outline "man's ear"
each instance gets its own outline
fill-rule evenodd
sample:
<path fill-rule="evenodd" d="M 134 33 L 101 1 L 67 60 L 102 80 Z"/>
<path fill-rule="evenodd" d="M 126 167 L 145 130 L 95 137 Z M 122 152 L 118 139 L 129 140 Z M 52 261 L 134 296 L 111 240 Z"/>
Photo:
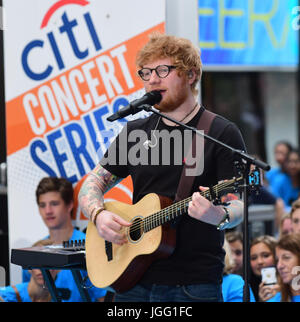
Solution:
<path fill-rule="evenodd" d="M 71 213 L 73 209 L 74 205 L 74 201 L 73 200 L 69 203 L 68 208 L 69 212 Z"/>
<path fill-rule="evenodd" d="M 193 71 L 192 69 L 187 72 L 187 77 L 190 84 L 190 85 L 194 83 L 196 76 L 196 72 L 195 74 L 194 69 Z"/>

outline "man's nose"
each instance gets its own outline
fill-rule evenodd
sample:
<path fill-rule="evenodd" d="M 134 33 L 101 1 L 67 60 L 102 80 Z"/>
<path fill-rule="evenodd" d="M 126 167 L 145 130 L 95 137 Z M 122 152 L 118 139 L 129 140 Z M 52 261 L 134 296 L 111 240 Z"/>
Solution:
<path fill-rule="evenodd" d="M 52 212 L 52 206 L 49 204 L 48 203 L 45 207 L 46 214 L 47 213 Z"/>
<path fill-rule="evenodd" d="M 149 84 L 156 83 L 160 81 L 160 78 L 157 74 L 155 70 L 152 70 L 151 75 L 149 80 Z"/>

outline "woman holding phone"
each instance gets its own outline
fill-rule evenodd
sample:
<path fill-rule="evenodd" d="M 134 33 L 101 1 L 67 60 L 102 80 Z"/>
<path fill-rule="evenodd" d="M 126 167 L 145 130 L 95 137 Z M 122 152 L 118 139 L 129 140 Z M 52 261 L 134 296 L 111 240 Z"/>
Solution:
<path fill-rule="evenodd" d="M 277 293 L 279 288 L 276 279 L 275 257 L 275 253 L 276 239 L 273 237 L 268 235 L 264 235 L 255 238 L 251 243 L 250 252 L 251 277 L 250 281 L 250 285 L 255 295 L 256 301 L 266 301 Z"/>
<path fill-rule="evenodd" d="M 276 246 L 276 255 L 278 276 L 279 292 L 277 293 L 270 299 L 266 302 L 300 302 L 300 233 L 294 233 L 287 235 L 283 236 L 278 242 Z"/>

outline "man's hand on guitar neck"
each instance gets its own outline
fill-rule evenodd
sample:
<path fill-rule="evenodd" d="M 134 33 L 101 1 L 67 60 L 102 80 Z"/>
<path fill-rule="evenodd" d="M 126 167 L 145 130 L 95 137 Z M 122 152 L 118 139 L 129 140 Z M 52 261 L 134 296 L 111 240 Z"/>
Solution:
<path fill-rule="evenodd" d="M 191 217 L 216 226 L 221 222 L 224 217 L 225 212 L 224 211 L 223 206 L 216 206 L 211 202 L 200 194 L 199 192 L 195 192 L 192 196 L 192 200 L 190 201 L 188 209 L 188 213 Z M 207 187 L 203 187 L 199 186 L 200 190 L 204 191 L 208 189 Z"/>
<path fill-rule="evenodd" d="M 122 245 L 128 242 L 125 231 L 123 228 L 128 227 L 132 225 L 133 224 L 124 220 L 124 219 L 117 215 L 109 211 L 105 210 L 103 210 L 96 220 L 96 225 L 98 232 L 101 237 L 107 241 L 120 245 Z"/>
<path fill-rule="evenodd" d="M 190 216 L 194 218 L 210 224 L 218 226 L 224 217 L 225 213 L 223 206 L 217 206 L 204 197 L 198 192 L 195 192 L 192 196 L 192 200 L 189 204 L 188 213 Z M 230 224 L 228 225 L 228 229 L 234 227 L 240 223 L 243 219 L 243 202 L 235 197 L 235 195 L 228 194 L 222 199 L 222 202 L 230 202 L 229 206 L 226 207 L 229 213 L 230 217 Z M 203 192 L 209 188 L 200 186 L 199 189 Z"/>

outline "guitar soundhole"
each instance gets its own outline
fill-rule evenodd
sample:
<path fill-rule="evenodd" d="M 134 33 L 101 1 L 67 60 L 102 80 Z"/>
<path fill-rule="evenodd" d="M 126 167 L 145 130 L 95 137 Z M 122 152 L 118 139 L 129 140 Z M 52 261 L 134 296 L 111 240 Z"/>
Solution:
<path fill-rule="evenodd" d="M 129 230 L 129 234 L 130 238 L 132 241 L 136 241 L 140 239 L 143 233 L 143 231 L 142 218 L 137 218 L 133 221 L 132 225 Z"/>

